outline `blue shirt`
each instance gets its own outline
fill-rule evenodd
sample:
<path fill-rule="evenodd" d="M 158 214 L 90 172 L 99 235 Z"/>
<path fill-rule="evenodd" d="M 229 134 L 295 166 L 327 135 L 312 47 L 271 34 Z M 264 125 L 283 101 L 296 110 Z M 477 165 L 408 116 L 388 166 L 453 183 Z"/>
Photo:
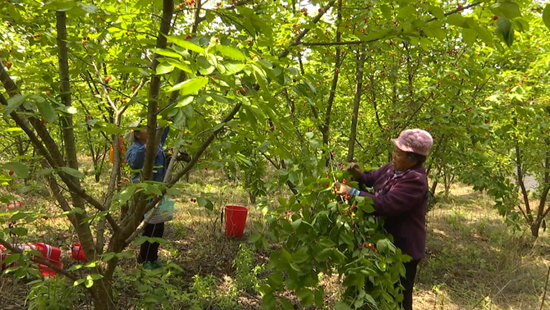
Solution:
<path fill-rule="evenodd" d="M 162 135 L 160 144 L 159 144 L 156 155 L 154 159 L 153 172 L 153 176 L 152 180 L 158 182 L 163 182 L 166 172 L 166 156 L 163 147 L 168 135 L 170 127 L 166 127 Z M 146 154 L 146 145 L 140 142 L 136 141 L 128 149 L 126 153 L 126 161 L 132 170 L 139 170 L 143 168 L 145 158 Z M 139 183 L 140 179 L 140 172 L 135 172 L 131 179 L 133 183 Z"/>

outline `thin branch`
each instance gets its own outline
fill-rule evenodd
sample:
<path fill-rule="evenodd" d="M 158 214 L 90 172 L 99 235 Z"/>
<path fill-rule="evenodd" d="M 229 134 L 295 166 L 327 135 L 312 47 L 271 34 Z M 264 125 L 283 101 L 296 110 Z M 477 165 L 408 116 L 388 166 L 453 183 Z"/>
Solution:
<path fill-rule="evenodd" d="M 279 59 L 286 57 L 290 52 L 289 48 L 296 45 L 303 44 L 299 41 L 309 32 L 310 28 L 311 27 L 305 28 L 302 31 L 286 49 L 280 54 Z M 319 12 L 315 18 L 309 23 L 311 24 L 316 24 L 321 18 L 334 4 L 336 0 L 333 0 L 323 7 L 321 12 Z"/>

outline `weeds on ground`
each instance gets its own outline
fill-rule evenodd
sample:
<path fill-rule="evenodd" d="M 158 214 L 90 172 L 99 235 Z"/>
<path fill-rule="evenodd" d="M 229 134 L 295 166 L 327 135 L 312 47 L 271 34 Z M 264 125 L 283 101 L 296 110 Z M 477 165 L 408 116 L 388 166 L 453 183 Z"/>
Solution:
<path fill-rule="evenodd" d="M 253 250 L 245 244 L 240 244 L 238 253 L 232 265 L 236 268 L 236 274 L 235 278 L 236 282 L 236 289 L 240 291 L 241 290 L 256 294 L 258 293 L 258 288 L 262 282 L 258 278 L 258 274 L 265 269 L 265 265 L 260 265 L 254 266 L 255 254 Z"/>
<path fill-rule="evenodd" d="M 27 296 L 26 301 L 26 305 L 29 310 L 63 310 L 72 308 L 75 304 L 83 295 L 81 287 L 72 285 L 67 279 L 57 276 L 54 278 L 46 278 L 33 281 L 28 284 L 32 287 Z"/>

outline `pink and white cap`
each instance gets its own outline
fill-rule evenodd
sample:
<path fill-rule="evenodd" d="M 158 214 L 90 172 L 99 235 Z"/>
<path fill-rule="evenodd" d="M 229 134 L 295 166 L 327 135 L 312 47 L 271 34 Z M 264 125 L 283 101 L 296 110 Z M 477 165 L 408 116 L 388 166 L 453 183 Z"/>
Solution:
<path fill-rule="evenodd" d="M 433 145 L 433 138 L 427 131 L 419 129 L 410 129 L 402 131 L 397 139 L 392 139 L 392 141 L 396 147 L 405 152 L 410 152 L 415 153 L 421 155 L 428 156 L 430 150 Z"/>

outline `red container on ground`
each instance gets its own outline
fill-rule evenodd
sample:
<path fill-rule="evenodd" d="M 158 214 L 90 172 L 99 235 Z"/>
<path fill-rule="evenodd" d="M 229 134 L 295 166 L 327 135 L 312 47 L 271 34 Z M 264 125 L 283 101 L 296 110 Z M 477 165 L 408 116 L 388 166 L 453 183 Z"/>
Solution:
<path fill-rule="evenodd" d="M 245 228 L 248 211 L 247 207 L 237 206 L 225 206 L 225 225 L 226 235 L 241 238 L 243 234 Z"/>
<path fill-rule="evenodd" d="M 80 242 L 76 243 L 74 243 L 71 247 L 71 253 L 72 257 L 74 260 L 83 261 L 87 261 L 87 259 L 84 252 Z"/>
<path fill-rule="evenodd" d="M 52 278 L 56 276 L 57 272 L 57 271 L 54 270 L 45 265 L 39 265 L 39 270 L 43 277 L 48 277 Z M 59 268 L 63 269 L 63 264 L 59 262 L 52 262 L 52 264 L 53 264 Z"/>
<path fill-rule="evenodd" d="M 60 259 L 61 255 L 61 251 L 59 248 L 42 243 L 37 243 L 33 244 L 29 243 L 19 244 L 12 245 L 19 249 L 24 251 L 30 249 L 39 251 L 43 257 L 36 257 L 54 264 L 59 264 Z M 3 254 L 7 250 L 2 246 L 0 244 L 0 260 L 4 260 L 9 254 Z M 5 269 L 16 264 L 16 262 L 8 266 L 1 264 L 0 269 Z"/>

